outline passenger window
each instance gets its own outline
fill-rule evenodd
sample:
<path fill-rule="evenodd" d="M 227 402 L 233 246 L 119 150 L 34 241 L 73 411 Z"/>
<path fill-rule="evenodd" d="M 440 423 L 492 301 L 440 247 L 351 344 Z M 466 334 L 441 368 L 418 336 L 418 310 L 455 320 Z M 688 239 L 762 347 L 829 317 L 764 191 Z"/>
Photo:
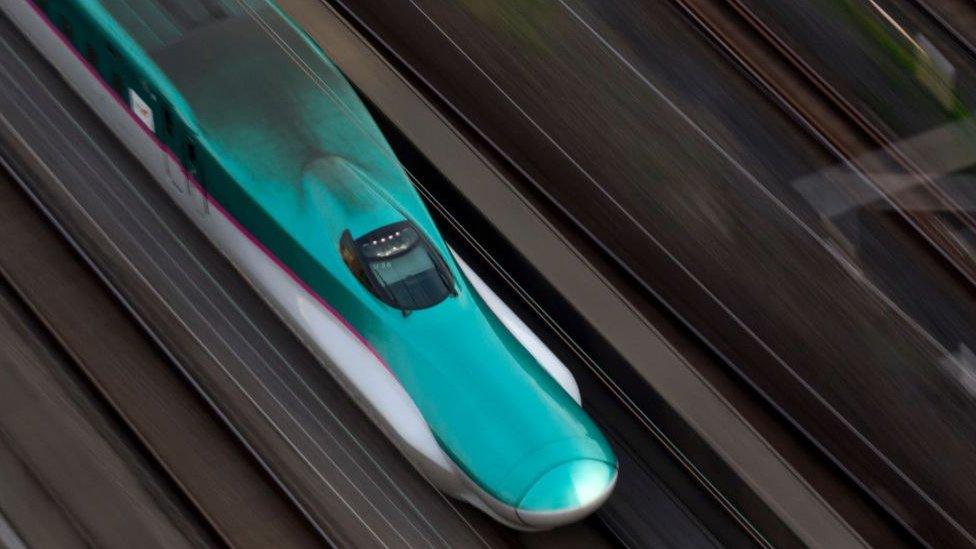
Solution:
<path fill-rule="evenodd" d="M 73 28 L 70 21 L 66 19 L 62 19 L 62 32 L 66 38 L 68 42 L 73 43 L 74 42 L 73 37 Z"/>
<path fill-rule="evenodd" d="M 187 161 L 186 164 L 186 169 L 203 189 L 206 193 L 206 183 L 204 175 L 197 161 L 197 149 L 195 141 L 187 140 L 185 147 Z"/>
<path fill-rule="evenodd" d="M 86 44 L 85 57 L 89 64 L 93 67 L 97 68 L 98 65 L 97 60 L 97 54 L 94 47 L 90 44 Z"/>
<path fill-rule="evenodd" d="M 173 131 L 173 122 L 171 113 L 168 107 L 164 106 L 162 107 L 163 112 L 164 130 L 167 135 L 172 137 L 174 132 Z"/>
<path fill-rule="evenodd" d="M 125 97 L 122 80 L 120 76 L 117 72 L 112 72 L 112 80 L 111 84 L 118 96 L 124 100 Z"/>

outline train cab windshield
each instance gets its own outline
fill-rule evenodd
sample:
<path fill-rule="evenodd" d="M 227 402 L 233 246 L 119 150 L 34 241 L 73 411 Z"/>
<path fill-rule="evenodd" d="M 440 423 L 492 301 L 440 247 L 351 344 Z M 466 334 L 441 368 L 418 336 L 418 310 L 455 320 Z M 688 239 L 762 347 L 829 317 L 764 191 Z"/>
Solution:
<path fill-rule="evenodd" d="M 419 230 L 409 222 L 400 222 L 373 231 L 353 241 L 347 231 L 343 238 L 343 258 L 359 279 L 375 295 L 386 303 L 404 312 L 431 307 L 439 303 L 455 292 L 454 282 L 445 262 Z"/>

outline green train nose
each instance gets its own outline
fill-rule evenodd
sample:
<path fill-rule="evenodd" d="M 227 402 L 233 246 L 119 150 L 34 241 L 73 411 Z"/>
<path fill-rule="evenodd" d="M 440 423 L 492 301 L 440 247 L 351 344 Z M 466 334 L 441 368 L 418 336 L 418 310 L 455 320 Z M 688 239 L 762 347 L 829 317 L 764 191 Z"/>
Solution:
<path fill-rule="evenodd" d="M 578 459 L 554 467 L 539 478 L 529 489 L 519 503 L 517 512 L 522 521 L 531 527 L 546 528 L 553 524 L 581 518 L 599 507 L 611 493 L 617 477 L 617 467 L 600 460 L 590 459 Z"/>

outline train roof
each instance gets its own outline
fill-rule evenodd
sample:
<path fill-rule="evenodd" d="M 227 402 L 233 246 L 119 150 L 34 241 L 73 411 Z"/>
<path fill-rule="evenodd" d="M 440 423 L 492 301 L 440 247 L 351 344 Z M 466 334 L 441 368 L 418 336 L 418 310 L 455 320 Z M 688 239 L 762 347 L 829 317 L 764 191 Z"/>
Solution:
<path fill-rule="evenodd" d="M 104 0 L 100 3 L 112 16 L 144 50 L 150 52 L 174 42 L 195 29 L 204 28 L 221 20 L 241 15 L 241 7 L 236 0 Z"/>
<path fill-rule="evenodd" d="M 209 147 L 222 165 L 257 203 L 277 210 L 274 217 L 287 221 L 285 229 L 294 234 L 328 234 L 330 238 L 348 228 L 355 236 L 409 217 L 435 236 L 437 231 L 390 147 L 348 81 L 314 43 L 275 7 L 264 0 L 82 0 L 103 17 L 102 24 L 134 47 L 129 52 L 156 82 L 179 115 Z M 343 227 L 307 227 L 323 218 L 305 209 L 309 194 L 341 192 L 347 197 L 356 185 L 368 187 L 355 193 L 354 208 L 344 208 Z M 322 166 L 339 166 L 337 173 L 327 173 Z M 447 251 L 438 237 L 434 239 L 443 250 Z"/>

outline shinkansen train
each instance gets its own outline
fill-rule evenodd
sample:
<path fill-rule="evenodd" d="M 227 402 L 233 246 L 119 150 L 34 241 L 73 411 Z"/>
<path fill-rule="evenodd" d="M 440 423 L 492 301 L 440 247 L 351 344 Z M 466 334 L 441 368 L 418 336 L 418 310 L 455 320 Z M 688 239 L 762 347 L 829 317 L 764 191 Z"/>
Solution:
<path fill-rule="evenodd" d="M 579 519 L 603 504 L 617 480 L 617 461 L 605 437 L 582 409 L 577 384 L 565 366 L 446 245 L 412 183 L 350 84 L 316 44 L 277 8 L 263 0 L 0 0 L 2 9 L 154 176 L 156 180 L 300 337 L 405 456 L 436 487 L 479 508 L 508 526 L 529 530 L 546 529 Z"/>

